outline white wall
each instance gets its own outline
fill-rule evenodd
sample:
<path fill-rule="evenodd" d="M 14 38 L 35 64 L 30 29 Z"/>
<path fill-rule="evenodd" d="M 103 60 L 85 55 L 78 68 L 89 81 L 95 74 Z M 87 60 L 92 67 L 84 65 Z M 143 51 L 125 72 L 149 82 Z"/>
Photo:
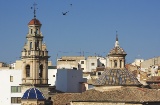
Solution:
<path fill-rule="evenodd" d="M 98 65 L 101 66 L 102 66 L 103 63 L 105 68 L 106 66 L 106 58 L 102 57 L 97 57 L 98 61 Z"/>
<path fill-rule="evenodd" d="M 97 65 L 98 67 L 97 62 L 97 58 L 95 57 L 88 57 L 87 60 L 87 66 L 86 64 L 87 68 L 86 71 L 89 72 L 90 72 L 95 69 L 96 69 Z M 91 64 L 94 63 L 94 65 Z"/>
<path fill-rule="evenodd" d="M 48 77 L 49 81 L 48 79 L 48 84 L 52 84 L 49 86 L 55 86 L 56 84 L 56 77 L 57 69 L 48 69 Z"/>
<path fill-rule="evenodd" d="M 11 97 L 20 97 L 23 95 L 20 93 L 11 93 L 11 86 L 21 86 L 18 84 L 21 84 L 21 70 L 18 70 L 10 69 L 8 70 L 0 70 L 0 94 L 1 92 L 0 97 L 0 105 L 12 105 L 11 102 Z M 10 76 L 13 76 L 13 82 L 10 82 Z M 15 105 L 21 105 L 19 104 L 12 104 Z"/>
<path fill-rule="evenodd" d="M 85 69 L 81 71 L 85 72 L 87 71 L 86 68 L 86 60 L 80 60 L 79 64 L 81 65 L 81 70 L 82 68 Z M 84 64 L 81 63 L 84 62 Z"/>
<path fill-rule="evenodd" d="M 145 60 L 143 59 L 135 59 L 133 63 L 131 64 L 135 66 L 140 66 L 143 61 Z"/>
<path fill-rule="evenodd" d="M 22 84 L 21 78 L 22 80 L 21 74 L 22 76 L 22 70 L 8 69 L 4 69 L 6 70 L 0 70 L 0 105 L 21 105 L 19 104 L 11 104 L 11 97 L 22 97 L 23 93 L 11 93 L 11 86 L 20 86 L 21 82 Z M 49 69 L 48 72 L 48 79 L 49 79 L 48 83 L 51 84 L 52 87 L 54 85 L 56 80 L 56 76 L 54 78 L 53 75 L 56 75 L 57 72 L 57 69 Z M 13 76 L 13 82 L 10 82 L 10 76 Z"/>
<path fill-rule="evenodd" d="M 56 84 L 56 89 L 64 92 L 69 92 L 67 93 L 72 92 L 72 93 L 75 92 L 79 92 L 81 91 L 80 82 L 85 82 L 88 80 L 84 79 L 83 80 L 82 71 L 82 70 L 66 69 L 58 69 L 57 72 L 57 77 L 56 81 L 57 79 Z"/>

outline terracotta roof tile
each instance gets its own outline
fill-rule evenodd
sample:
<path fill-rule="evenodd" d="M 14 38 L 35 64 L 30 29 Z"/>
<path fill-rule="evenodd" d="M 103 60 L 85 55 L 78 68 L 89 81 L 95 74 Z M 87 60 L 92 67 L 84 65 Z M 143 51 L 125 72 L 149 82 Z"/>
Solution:
<path fill-rule="evenodd" d="M 41 25 L 40 21 L 37 19 L 35 18 L 31 20 L 28 24 L 29 25 Z"/>
<path fill-rule="evenodd" d="M 95 90 L 94 89 L 86 91 L 80 94 L 74 93 L 66 94 L 58 94 L 52 97 L 54 101 L 54 105 L 65 105 L 71 101 L 90 102 L 109 102 L 156 102 L 160 102 L 160 91 L 154 89 L 150 89 L 134 87 L 124 87 L 118 90 L 106 91 L 103 92 Z"/>

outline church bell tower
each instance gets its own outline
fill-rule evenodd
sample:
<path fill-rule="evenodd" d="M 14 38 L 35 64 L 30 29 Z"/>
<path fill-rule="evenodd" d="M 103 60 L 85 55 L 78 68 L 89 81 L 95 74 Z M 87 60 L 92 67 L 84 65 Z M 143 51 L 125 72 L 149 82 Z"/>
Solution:
<path fill-rule="evenodd" d="M 125 67 L 125 56 L 128 54 L 123 50 L 125 49 L 121 48 L 119 44 L 117 32 L 116 33 L 116 39 L 114 48 L 110 50 L 110 51 L 107 56 L 107 68 L 114 69 L 124 69 Z"/>
<path fill-rule="evenodd" d="M 48 85 L 48 57 L 49 59 L 47 48 L 45 43 L 43 43 L 43 36 L 41 31 L 41 27 L 42 25 L 40 21 L 36 18 L 36 9 L 34 5 L 34 17 L 28 24 L 28 29 L 29 27 L 28 33 L 26 37 L 26 41 L 27 40 L 23 48 L 22 52 L 21 59 L 23 63 L 22 64 L 22 85 Z"/>

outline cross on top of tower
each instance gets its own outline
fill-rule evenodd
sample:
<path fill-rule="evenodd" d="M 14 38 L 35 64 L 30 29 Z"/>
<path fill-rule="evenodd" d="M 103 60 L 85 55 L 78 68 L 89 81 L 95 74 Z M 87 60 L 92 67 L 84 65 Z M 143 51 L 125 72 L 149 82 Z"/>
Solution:
<path fill-rule="evenodd" d="M 116 31 L 116 41 L 118 41 L 118 33 L 117 35 L 118 31 Z"/>
<path fill-rule="evenodd" d="M 35 3 L 34 2 L 33 7 L 30 8 L 35 10 L 34 11 L 33 14 L 34 12 L 34 18 L 36 18 L 36 9 L 39 9 L 37 8 L 36 7 L 37 4 Z"/>

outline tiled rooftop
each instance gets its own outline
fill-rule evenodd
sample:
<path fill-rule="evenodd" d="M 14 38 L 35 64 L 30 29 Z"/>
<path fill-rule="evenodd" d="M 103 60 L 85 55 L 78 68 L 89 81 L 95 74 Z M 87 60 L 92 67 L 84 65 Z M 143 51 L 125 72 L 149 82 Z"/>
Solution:
<path fill-rule="evenodd" d="M 138 102 L 160 102 L 160 92 L 159 90 L 151 89 L 142 88 L 134 87 L 122 87 L 121 89 L 109 91 L 103 91 L 103 92 L 96 90 L 92 89 L 84 92 L 80 94 L 81 93 L 76 93 L 65 94 L 67 93 L 62 94 L 58 94 L 52 97 L 54 102 L 54 105 L 65 105 L 71 101 L 88 102 L 129 102 L 133 103 Z"/>
<path fill-rule="evenodd" d="M 23 94 L 22 99 L 33 99 L 42 100 L 43 99 L 44 101 L 45 98 L 41 92 L 41 91 L 36 88 L 31 88 L 27 90 L 25 90 L 27 91 Z"/>
<path fill-rule="evenodd" d="M 132 86 L 130 85 L 134 86 L 138 86 L 141 85 L 137 78 L 135 77 L 134 76 L 131 71 L 130 71 L 126 69 L 108 69 L 110 70 L 106 70 L 101 74 L 103 75 L 100 75 L 98 79 L 97 79 L 93 85 L 98 86 L 105 86 L 103 85 L 112 86 L 127 86 L 125 85 Z"/>
<path fill-rule="evenodd" d="M 125 51 L 122 49 L 124 48 L 122 48 L 118 46 L 119 47 L 113 47 L 115 48 L 111 49 L 108 55 L 117 54 L 122 54 L 127 55 Z"/>

